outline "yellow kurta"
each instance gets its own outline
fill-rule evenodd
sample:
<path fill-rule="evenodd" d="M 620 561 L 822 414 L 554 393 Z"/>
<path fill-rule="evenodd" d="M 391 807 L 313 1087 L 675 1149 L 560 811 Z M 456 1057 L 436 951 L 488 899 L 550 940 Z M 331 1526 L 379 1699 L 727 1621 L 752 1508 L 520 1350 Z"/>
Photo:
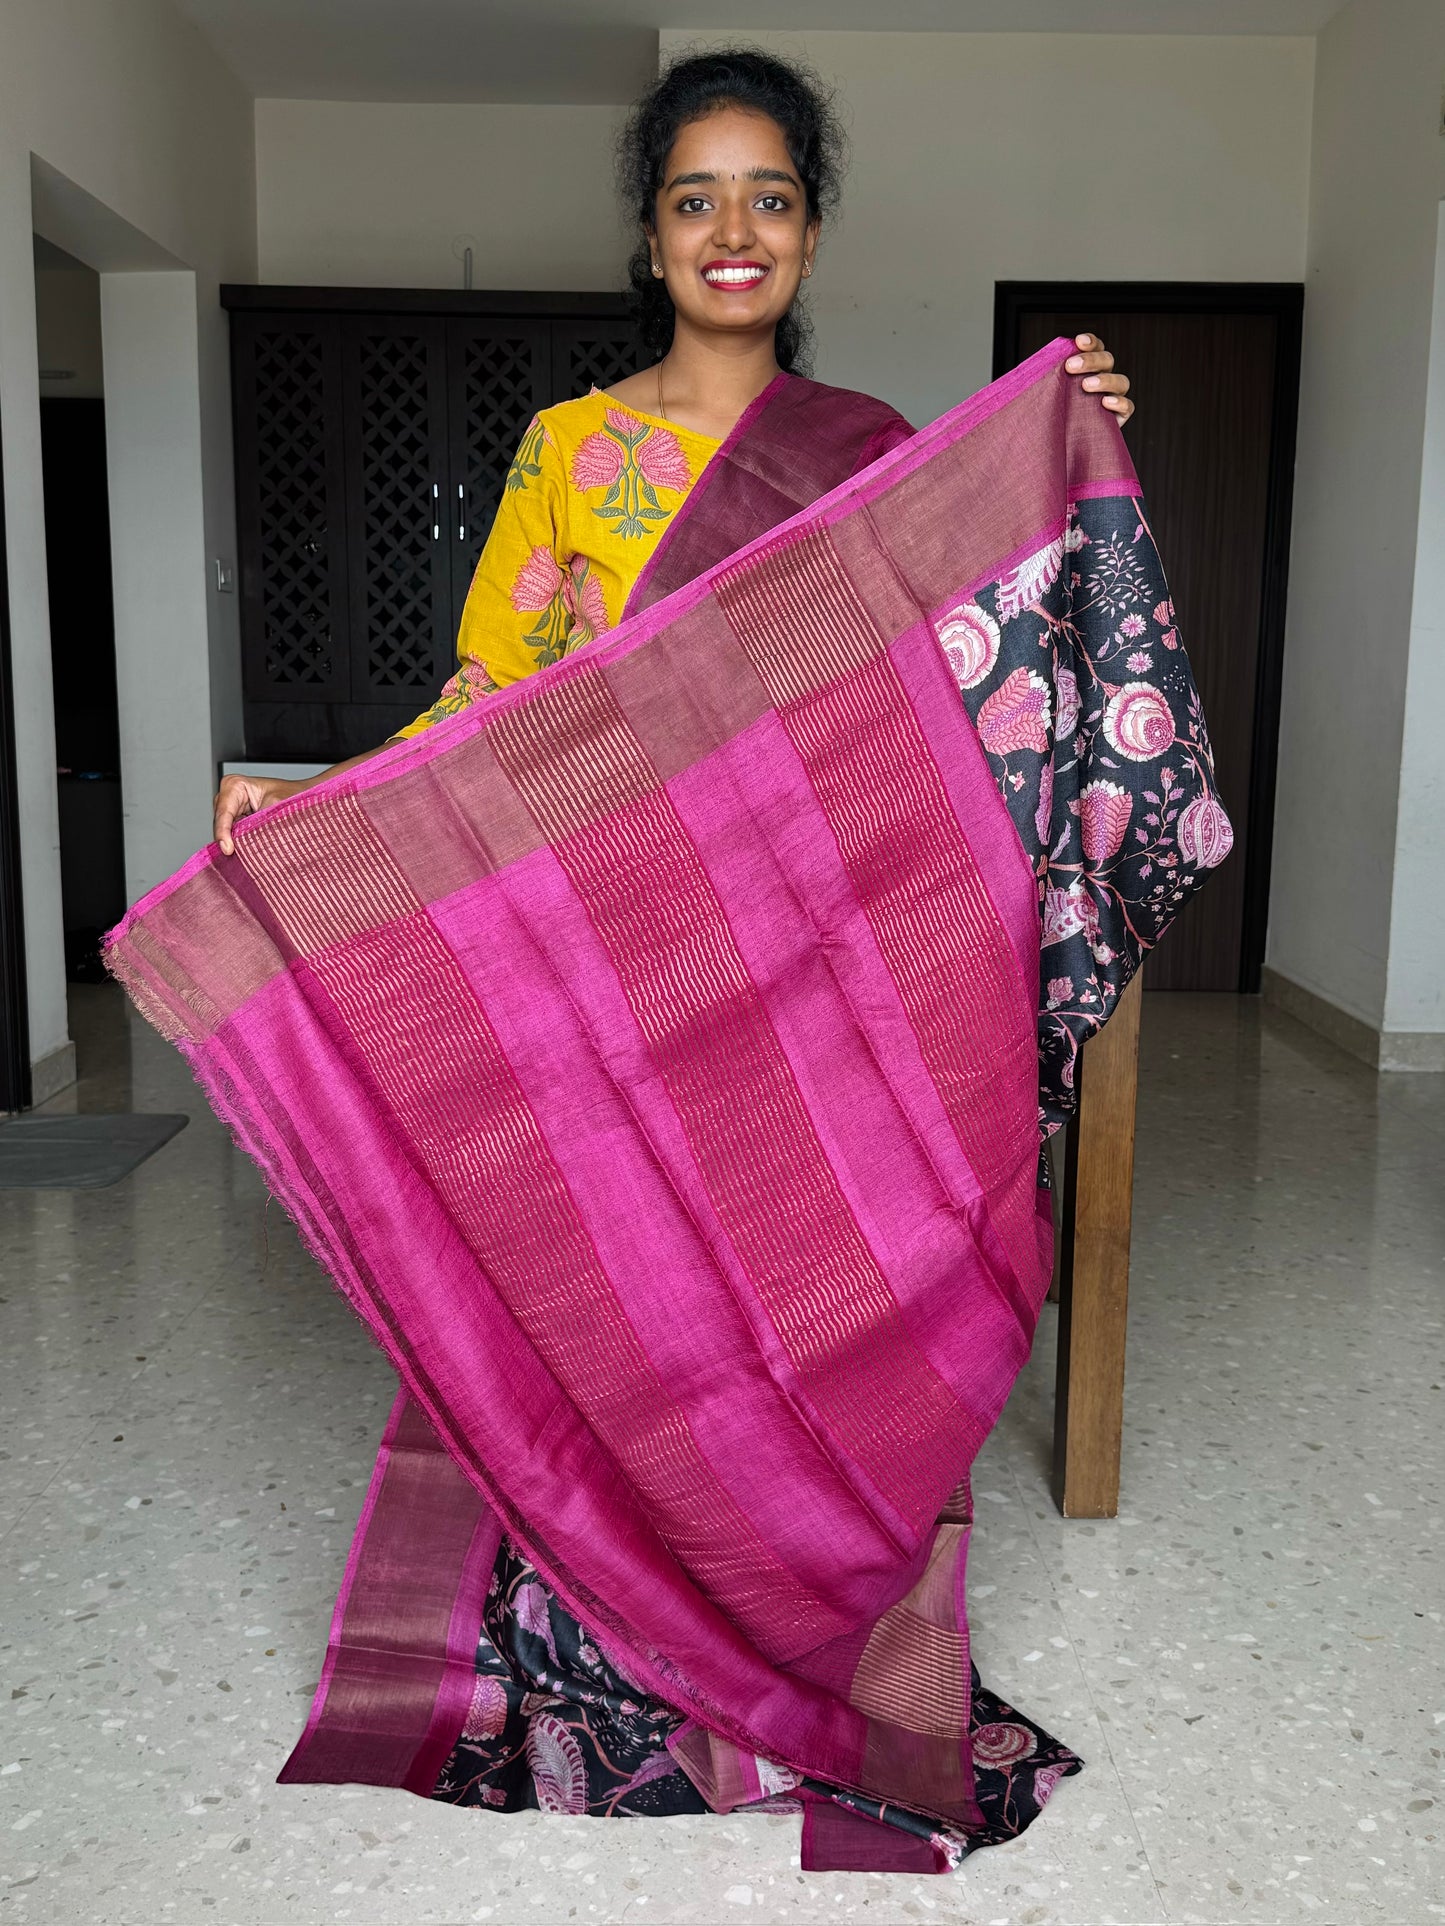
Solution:
<path fill-rule="evenodd" d="M 458 637 L 459 667 L 431 708 L 397 734 L 411 737 L 485 693 L 518 680 L 594 639 L 619 620 L 635 581 L 720 442 L 620 404 L 596 389 L 589 395 L 542 410 L 528 427 L 506 479 L 502 499 L 468 593 Z"/>

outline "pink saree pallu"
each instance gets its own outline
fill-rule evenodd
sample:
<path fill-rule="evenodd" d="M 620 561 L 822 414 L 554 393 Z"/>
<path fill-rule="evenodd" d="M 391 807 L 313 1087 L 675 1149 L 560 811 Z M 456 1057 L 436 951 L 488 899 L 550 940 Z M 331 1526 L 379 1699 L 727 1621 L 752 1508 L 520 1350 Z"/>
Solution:
<path fill-rule="evenodd" d="M 579 652 L 380 757 L 239 825 L 234 859 L 206 849 L 113 933 L 108 960 L 148 1018 L 183 1050 L 216 1107 L 397 1369 L 402 1385 L 358 1531 L 310 1724 L 283 1777 L 433 1788 L 459 1742 L 496 1727 L 475 1654 L 500 1545 L 516 1545 L 625 1683 L 678 1713 L 668 1756 L 717 1811 L 788 1795 L 805 1808 L 806 1864 L 928 1870 L 953 1864 L 979 1825 L 965 1585 L 970 1467 L 1027 1356 L 1052 1265 L 1039 1136 L 1068 1112 L 1076 1052 L 1192 886 L 1229 848 L 1198 705 L 1119 428 L 1062 372 L 1062 340 L 776 529 Z M 890 1807 L 922 1817 L 912 1835 L 877 1822 Z"/>

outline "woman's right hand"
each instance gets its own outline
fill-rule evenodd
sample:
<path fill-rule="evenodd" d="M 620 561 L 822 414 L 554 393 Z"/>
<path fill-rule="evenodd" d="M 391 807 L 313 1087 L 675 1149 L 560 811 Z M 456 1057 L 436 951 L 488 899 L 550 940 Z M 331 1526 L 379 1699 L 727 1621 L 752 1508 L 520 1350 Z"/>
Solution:
<path fill-rule="evenodd" d="M 214 805 L 214 836 L 223 854 L 229 856 L 235 852 L 231 826 L 238 820 L 294 794 L 309 785 L 304 781 L 256 777 L 234 774 L 223 777 Z"/>

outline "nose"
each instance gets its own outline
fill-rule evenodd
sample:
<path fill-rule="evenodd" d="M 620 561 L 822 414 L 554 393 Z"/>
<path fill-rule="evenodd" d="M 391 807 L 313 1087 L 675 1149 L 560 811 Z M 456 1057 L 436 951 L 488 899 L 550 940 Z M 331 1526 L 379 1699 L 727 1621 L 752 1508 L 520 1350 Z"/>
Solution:
<path fill-rule="evenodd" d="M 755 230 L 749 198 L 744 194 L 729 194 L 721 198 L 713 235 L 714 244 L 724 250 L 735 253 L 745 251 L 754 242 Z"/>

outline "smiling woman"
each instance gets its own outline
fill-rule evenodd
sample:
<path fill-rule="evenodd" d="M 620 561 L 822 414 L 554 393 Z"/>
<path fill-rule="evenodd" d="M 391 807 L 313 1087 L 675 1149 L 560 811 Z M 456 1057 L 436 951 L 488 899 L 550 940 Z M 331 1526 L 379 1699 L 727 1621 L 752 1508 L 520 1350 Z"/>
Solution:
<path fill-rule="evenodd" d="M 385 1115 L 411 1132 L 445 1217 L 419 1239 L 422 1295 L 446 1241 L 466 1237 L 481 1265 L 425 1339 L 452 1329 L 425 1383 L 410 1365 L 363 1513 L 312 1718 L 284 1778 L 393 1784 L 460 1805 L 633 1815 L 803 1807 L 808 1866 L 934 1872 L 1025 1829 L 1078 1757 L 984 1687 L 970 1661 L 962 1591 L 970 1461 L 1025 1350 L 1049 1272 L 1037 1144 L 1072 1108 L 1073 1061 L 1207 857 L 1161 835 L 1142 869 L 1122 842 L 1141 784 L 1162 782 L 1197 814 L 1209 804 L 1209 749 L 1171 629 L 1155 676 L 1130 642 L 1133 735 L 1103 674 L 1121 593 L 1130 638 L 1168 603 L 1118 432 L 1069 375 L 1125 420 L 1127 383 L 1092 336 L 1054 347 L 920 437 L 884 402 L 809 379 L 801 291 L 838 192 L 841 137 L 818 82 L 776 57 L 743 49 L 677 62 L 636 107 L 620 147 L 621 184 L 639 234 L 629 274 L 652 367 L 536 416 L 522 439 L 465 607 L 457 674 L 391 757 L 414 800 L 387 818 L 385 769 L 232 836 L 236 821 L 308 786 L 230 778 L 217 801 L 220 876 L 337 1009 L 322 1020 L 387 1056 Z M 333 910 L 354 885 L 365 944 L 392 915 L 431 960 L 346 964 Z M 476 1389 L 515 1344 L 520 1404 L 506 1441 L 482 1445 L 508 1400 Z M 444 1027 L 477 1074 L 451 1076 L 437 1022 L 406 1012 L 462 972 Z M 898 1134 L 924 1063 L 954 1109 Z M 462 907 L 496 920 L 480 948 L 440 934 Z M 481 1402 L 454 1436 L 436 1372 Z M 408 881 L 361 882 L 365 867 L 414 858 Z M 1094 741 L 1115 753 L 1090 785 Z M 566 1424 L 541 1407 L 563 1387 Z"/>

